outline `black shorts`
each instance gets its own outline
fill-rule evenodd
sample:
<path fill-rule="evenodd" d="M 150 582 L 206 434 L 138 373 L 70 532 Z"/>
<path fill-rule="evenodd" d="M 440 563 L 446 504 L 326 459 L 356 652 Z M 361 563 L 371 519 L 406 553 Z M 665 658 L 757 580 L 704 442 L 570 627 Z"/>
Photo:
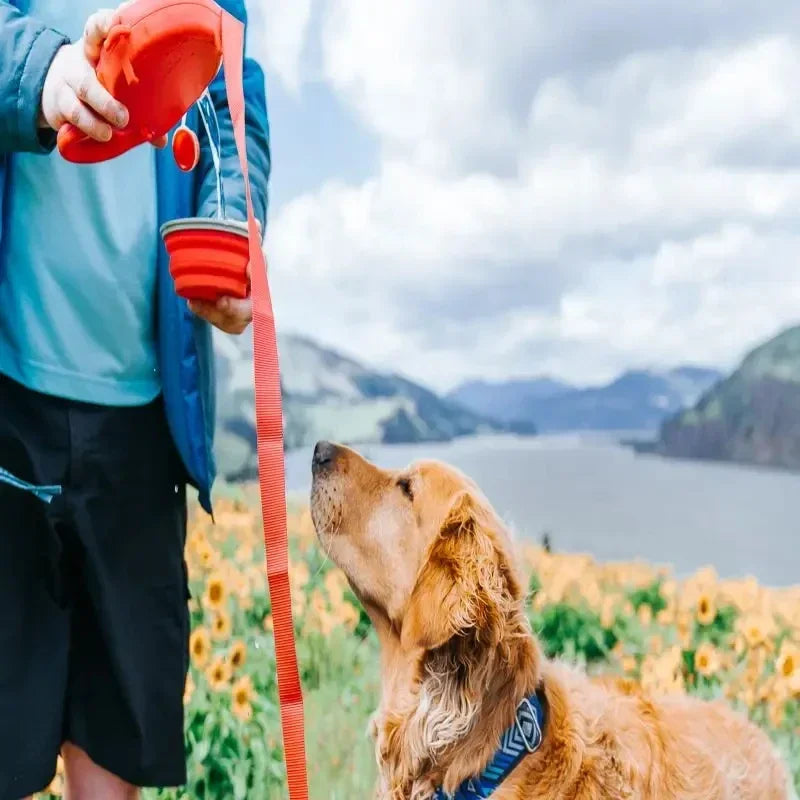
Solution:
<path fill-rule="evenodd" d="M 169 434 L 161 400 L 142 407 L 114 408 L 84 404 L 38 394 L 0 375 L 0 465 L 20 479 L 38 485 L 61 484 L 64 492 L 49 505 L 33 495 L 0 482 L 0 800 L 15 800 L 46 787 L 54 775 L 57 754 L 66 740 L 84 749 L 97 764 L 136 786 L 177 786 L 186 781 L 183 729 L 183 693 L 188 664 L 188 592 L 184 550 L 186 531 L 185 475 Z"/>

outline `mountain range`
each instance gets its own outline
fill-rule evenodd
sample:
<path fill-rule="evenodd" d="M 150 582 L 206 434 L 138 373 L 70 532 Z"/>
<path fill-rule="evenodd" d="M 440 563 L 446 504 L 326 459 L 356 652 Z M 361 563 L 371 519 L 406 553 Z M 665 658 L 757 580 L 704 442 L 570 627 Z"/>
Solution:
<path fill-rule="evenodd" d="M 502 432 L 525 434 L 583 430 L 652 433 L 655 441 L 637 447 L 674 457 L 728 460 L 800 470 L 800 326 L 795 326 L 753 350 L 728 378 L 711 368 L 688 366 L 667 370 L 630 370 L 603 386 L 577 387 L 547 376 L 492 383 L 469 381 L 443 397 L 400 375 L 371 369 L 358 361 L 299 335 L 279 336 L 286 449 L 308 445 L 323 437 L 350 443 L 444 441 L 460 436 Z M 249 478 L 256 474 L 255 419 L 252 383 L 252 333 L 236 337 L 218 335 L 214 342 L 217 355 L 217 457 L 219 473 L 228 479 Z"/>
<path fill-rule="evenodd" d="M 633 431 L 656 430 L 662 421 L 680 408 L 689 407 L 721 375 L 714 370 L 685 367 L 661 373 L 653 371 L 629 371 L 604 387 L 577 388 L 547 377 L 491 384 L 476 380 L 466 384 L 444 397 L 400 375 L 374 370 L 351 357 L 325 347 L 307 337 L 289 334 L 279 336 L 285 443 L 287 450 L 309 445 L 322 438 L 330 438 L 352 444 L 445 441 L 461 436 L 502 432 L 530 435 L 538 431 L 597 430 Z M 215 336 L 217 360 L 217 457 L 219 473 L 229 479 L 251 478 L 256 474 L 255 415 L 252 381 L 252 331 L 239 337 Z"/>
<path fill-rule="evenodd" d="M 664 455 L 687 458 L 723 460 L 800 470 L 800 325 L 784 331 L 748 354 L 737 369 L 727 378 L 710 389 L 691 407 L 671 417 L 663 424 L 655 450 Z"/>
<path fill-rule="evenodd" d="M 371 369 L 351 358 L 324 347 L 308 338 L 295 335 L 280 335 L 279 342 L 283 403 L 285 447 L 291 449 L 311 444 L 320 439 L 329 438 L 346 443 L 444 441 L 460 436 L 513 430 L 522 433 L 534 433 L 531 425 L 510 425 L 465 408 L 402 376 Z M 215 338 L 217 370 L 217 470 L 228 479 L 250 478 L 256 474 L 255 415 L 252 381 L 252 331 L 238 337 L 219 335 Z"/>
<path fill-rule="evenodd" d="M 521 423 L 535 424 L 540 433 L 584 430 L 623 431 L 657 431 L 664 420 L 679 410 L 693 405 L 701 395 L 722 378 L 722 373 L 710 368 L 685 366 L 665 371 L 645 370 L 627 371 L 606 385 L 591 387 L 577 387 L 546 377 L 495 383 L 476 381 L 465 383 L 450 393 L 448 398 L 479 414 L 510 424 Z"/>

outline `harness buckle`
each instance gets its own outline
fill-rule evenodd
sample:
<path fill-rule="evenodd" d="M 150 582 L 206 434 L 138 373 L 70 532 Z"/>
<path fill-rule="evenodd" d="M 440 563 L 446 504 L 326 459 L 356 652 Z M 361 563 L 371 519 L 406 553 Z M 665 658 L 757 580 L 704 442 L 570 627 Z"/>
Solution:
<path fill-rule="evenodd" d="M 517 729 L 528 753 L 533 754 L 539 747 L 542 740 L 542 734 L 536 713 L 529 699 L 524 697 L 516 709 L 515 716 L 515 721 Z M 533 741 L 529 741 L 525 733 L 520 716 L 521 712 L 527 712 L 532 727 Z"/>

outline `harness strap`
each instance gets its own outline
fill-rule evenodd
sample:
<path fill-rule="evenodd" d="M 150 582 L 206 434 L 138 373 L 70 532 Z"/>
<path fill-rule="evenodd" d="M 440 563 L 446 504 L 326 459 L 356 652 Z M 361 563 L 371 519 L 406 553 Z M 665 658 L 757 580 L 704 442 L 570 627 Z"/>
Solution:
<path fill-rule="evenodd" d="M 288 547 L 281 395 L 277 340 L 265 259 L 253 212 L 246 153 L 242 57 L 244 42 L 243 24 L 223 10 L 222 17 L 222 44 L 227 95 L 238 154 L 246 192 L 252 289 L 255 396 L 259 475 L 268 579 L 274 628 L 278 690 L 289 795 L 290 800 L 308 800 L 302 688 L 297 665 L 288 570 Z"/>
<path fill-rule="evenodd" d="M 546 701 L 542 690 L 538 690 L 522 700 L 517 707 L 514 720 L 502 735 L 499 746 L 492 759 L 479 775 L 464 781 L 453 794 L 448 794 L 440 787 L 431 800 L 478 800 L 489 797 L 497 791 L 503 783 L 526 756 L 534 753 L 541 747 L 546 720 Z"/>

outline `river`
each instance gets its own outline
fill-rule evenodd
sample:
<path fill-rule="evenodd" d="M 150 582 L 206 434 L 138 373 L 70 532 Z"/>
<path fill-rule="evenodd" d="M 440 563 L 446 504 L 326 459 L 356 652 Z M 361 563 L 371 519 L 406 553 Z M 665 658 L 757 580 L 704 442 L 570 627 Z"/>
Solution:
<path fill-rule="evenodd" d="M 471 475 L 519 537 L 538 541 L 546 531 L 555 550 L 588 552 L 601 560 L 640 559 L 673 566 L 680 576 L 706 565 L 713 565 L 722 577 L 754 576 L 765 584 L 776 586 L 800 583 L 800 475 L 734 465 L 672 460 L 636 453 L 604 435 L 566 435 L 562 436 L 466 438 L 445 444 L 397 445 L 367 445 L 358 449 L 381 467 L 399 467 L 421 457 L 445 460 Z M 309 492 L 311 448 L 290 452 L 287 457 L 287 486 L 291 494 Z"/>

